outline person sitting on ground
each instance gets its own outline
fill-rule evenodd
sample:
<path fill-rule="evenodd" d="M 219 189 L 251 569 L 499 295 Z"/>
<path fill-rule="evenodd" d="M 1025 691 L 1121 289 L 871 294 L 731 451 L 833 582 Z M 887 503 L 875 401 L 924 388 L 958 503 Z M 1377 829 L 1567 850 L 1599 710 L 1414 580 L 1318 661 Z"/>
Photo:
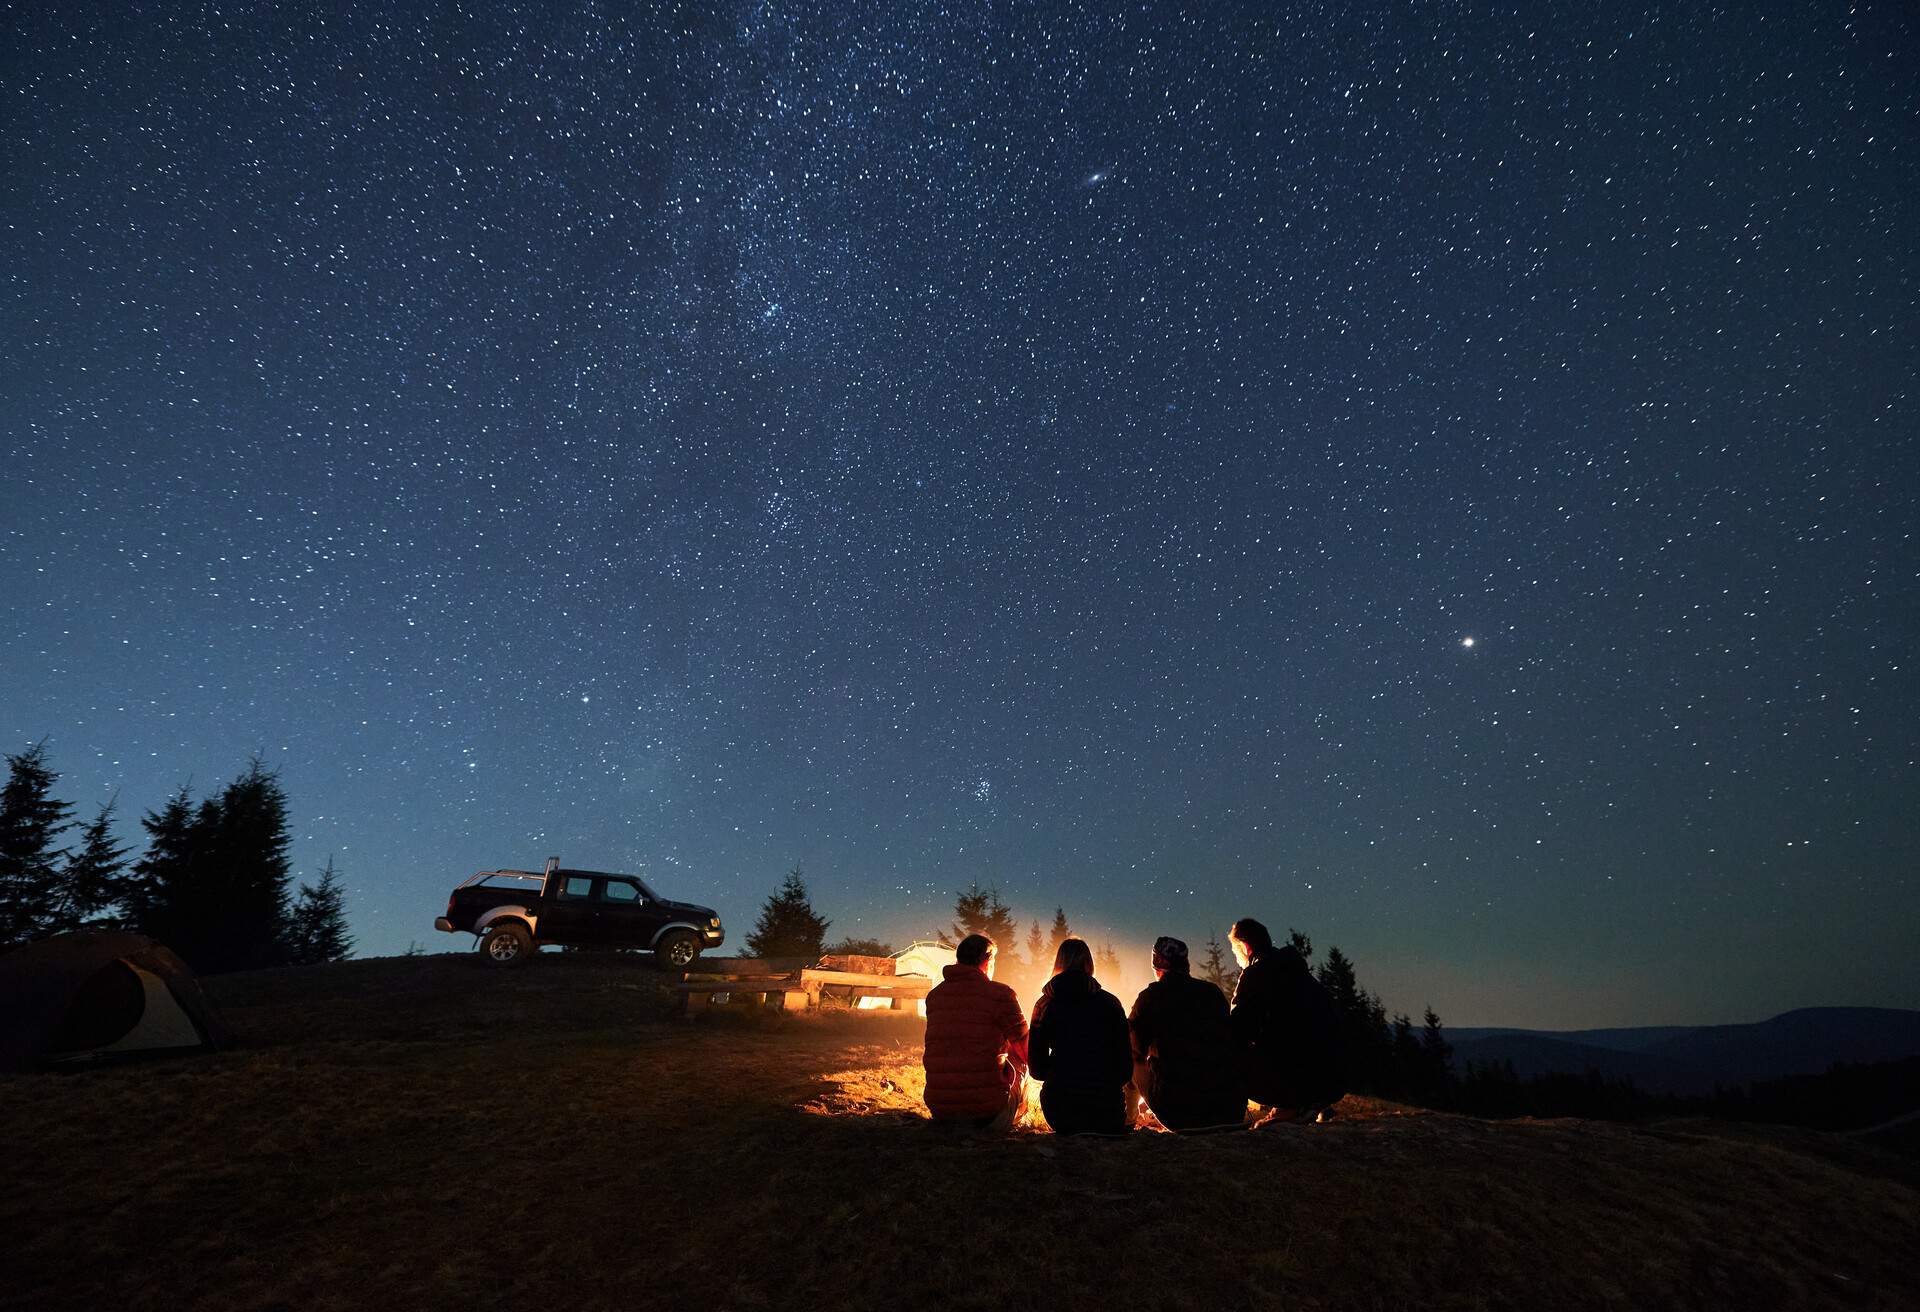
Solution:
<path fill-rule="evenodd" d="M 1183 941 L 1163 936 L 1155 942 L 1151 962 L 1157 978 L 1138 995 L 1129 1018 L 1135 1086 L 1163 1126 L 1170 1130 L 1185 1131 L 1240 1125 L 1245 1119 L 1247 1104 L 1241 1089 L 1227 1000 L 1216 984 L 1191 976 L 1188 948 Z"/>
<path fill-rule="evenodd" d="M 997 946 L 986 935 L 972 934 L 963 938 L 956 951 L 956 963 L 943 968 L 943 982 L 932 988 L 926 998 L 926 1028 L 923 1055 L 928 1109 L 935 1121 L 970 1123 L 985 1129 L 1006 1130 L 1024 1101 L 1028 1026 L 1013 989 L 992 979 Z"/>
<path fill-rule="evenodd" d="M 1338 1014 L 1326 989 L 1312 976 L 1302 955 L 1291 945 L 1276 948 L 1266 927 L 1252 918 L 1241 918 L 1229 930 L 1229 943 L 1241 970 L 1232 1005 L 1231 1020 L 1247 1094 L 1254 1101 L 1270 1109 L 1265 1120 L 1310 1119 L 1336 1102 L 1346 1090 Z"/>
<path fill-rule="evenodd" d="M 1094 956 L 1086 941 L 1069 937 L 1059 944 L 1051 978 L 1034 1006 L 1029 1045 L 1031 1075 L 1042 1082 L 1040 1104 L 1046 1123 L 1057 1133 L 1119 1134 L 1131 1129 L 1131 1099 L 1126 1089 L 1132 1073 L 1127 1020 L 1119 1001 L 1094 979 Z"/>

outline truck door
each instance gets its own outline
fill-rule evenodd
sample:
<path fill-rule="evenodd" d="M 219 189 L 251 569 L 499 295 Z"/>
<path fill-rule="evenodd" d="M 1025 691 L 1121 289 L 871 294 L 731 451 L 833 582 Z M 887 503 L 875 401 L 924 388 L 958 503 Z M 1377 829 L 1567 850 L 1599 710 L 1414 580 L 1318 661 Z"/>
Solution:
<path fill-rule="evenodd" d="M 594 896 L 594 879 L 586 875 L 555 873 L 549 882 L 549 891 L 543 902 L 537 933 L 542 942 L 575 945 L 596 943 L 598 903 Z"/>
<path fill-rule="evenodd" d="M 649 907 L 648 901 L 636 881 L 609 876 L 603 881 L 600 927 L 605 945 L 616 947 L 650 947 L 660 916 Z"/>

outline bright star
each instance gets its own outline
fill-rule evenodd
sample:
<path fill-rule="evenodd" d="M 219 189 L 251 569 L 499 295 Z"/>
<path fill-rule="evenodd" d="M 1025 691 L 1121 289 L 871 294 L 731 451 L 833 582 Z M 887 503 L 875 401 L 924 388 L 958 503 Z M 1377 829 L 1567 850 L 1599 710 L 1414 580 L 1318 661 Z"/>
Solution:
<path fill-rule="evenodd" d="M 1475 644 L 1475 640 L 1473 636 L 1467 635 L 1460 640 L 1460 645 L 1465 648 L 1472 648 Z"/>

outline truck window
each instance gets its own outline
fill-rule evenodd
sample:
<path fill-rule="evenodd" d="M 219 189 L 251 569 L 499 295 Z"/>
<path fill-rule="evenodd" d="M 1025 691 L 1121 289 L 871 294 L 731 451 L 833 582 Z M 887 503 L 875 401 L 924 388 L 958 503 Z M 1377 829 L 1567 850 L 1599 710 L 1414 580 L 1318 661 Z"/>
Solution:
<path fill-rule="evenodd" d="M 556 897 L 567 900 L 587 900 L 591 897 L 593 881 L 589 878 L 570 877 L 563 880 Z"/>
<path fill-rule="evenodd" d="M 640 892 L 634 884 L 624 880 L 610 879 L 604 884 L 603 899 L 615 903 L 634 903 L 640 900 Z"/>

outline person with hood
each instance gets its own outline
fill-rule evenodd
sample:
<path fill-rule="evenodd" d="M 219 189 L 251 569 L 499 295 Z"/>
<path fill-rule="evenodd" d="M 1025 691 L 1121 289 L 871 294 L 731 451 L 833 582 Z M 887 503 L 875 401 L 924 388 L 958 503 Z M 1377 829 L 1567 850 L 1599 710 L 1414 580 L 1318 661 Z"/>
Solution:
<path fill-rule="evenodd" d="M 1034 1006 L 1029 1046 L 1031 1075 L 1041 1081 L 1040 1104 L 1045 1120 L 1055 1133 L 1121 1134 L 1131 1129 L 1131 1097 L 1126 1089 L 1132 1073 L 1127 1020 L 1119 1001 L 1094 979 L 1094 956 L 1086 941 L 1069 937 L 1059 944 L 1051 978 Z"/>
<path fill-rule="evenodd" d="M 926 1025 L 923 1060 L 926 1077 L 925 1100 L 934 1121 L 968 1123 L 990 1130 L 1007 1130 L 1024 1102 L 1028 1031 L 1025 1017 L 1012 989 L 992 979 L 997 947 L 988 936 L 971 933 L 956 948 L 956 964 L 945 966 L 942 980 L 926 996 Z"/>
<path fill-rule="evenodd" d="M 1163 936 L 1154 943 L 1152 959 L 1156 980 L 1138 995 L 1129 1019 L 1135 1085 L 1156 1117 L 1168 1130 L 1185 1131 L 1236 1126 L 1245 1121 L 1247 1107 L 1240 1081 L 1227 1001 L 1218 986 L 1191 975 L 1188 947 L 1180 940 Z"/>
<path fill-rule="evenodd" d="M 1290 945 L 1276 948 L 1266 927 L 1257 920 L 1242 917 L 1229 928 L 1229 943 L 1241 970 L 1232 1005 L 1231 1022 L 1248 1097 L 1270 1109 L 1265 1120 L 1282 1121 L 1306 1118 L 1333 1105 L 1346 1091 L 1339 1018 L 1331 997 L 1309 970 L 1303 957 Z"/>

